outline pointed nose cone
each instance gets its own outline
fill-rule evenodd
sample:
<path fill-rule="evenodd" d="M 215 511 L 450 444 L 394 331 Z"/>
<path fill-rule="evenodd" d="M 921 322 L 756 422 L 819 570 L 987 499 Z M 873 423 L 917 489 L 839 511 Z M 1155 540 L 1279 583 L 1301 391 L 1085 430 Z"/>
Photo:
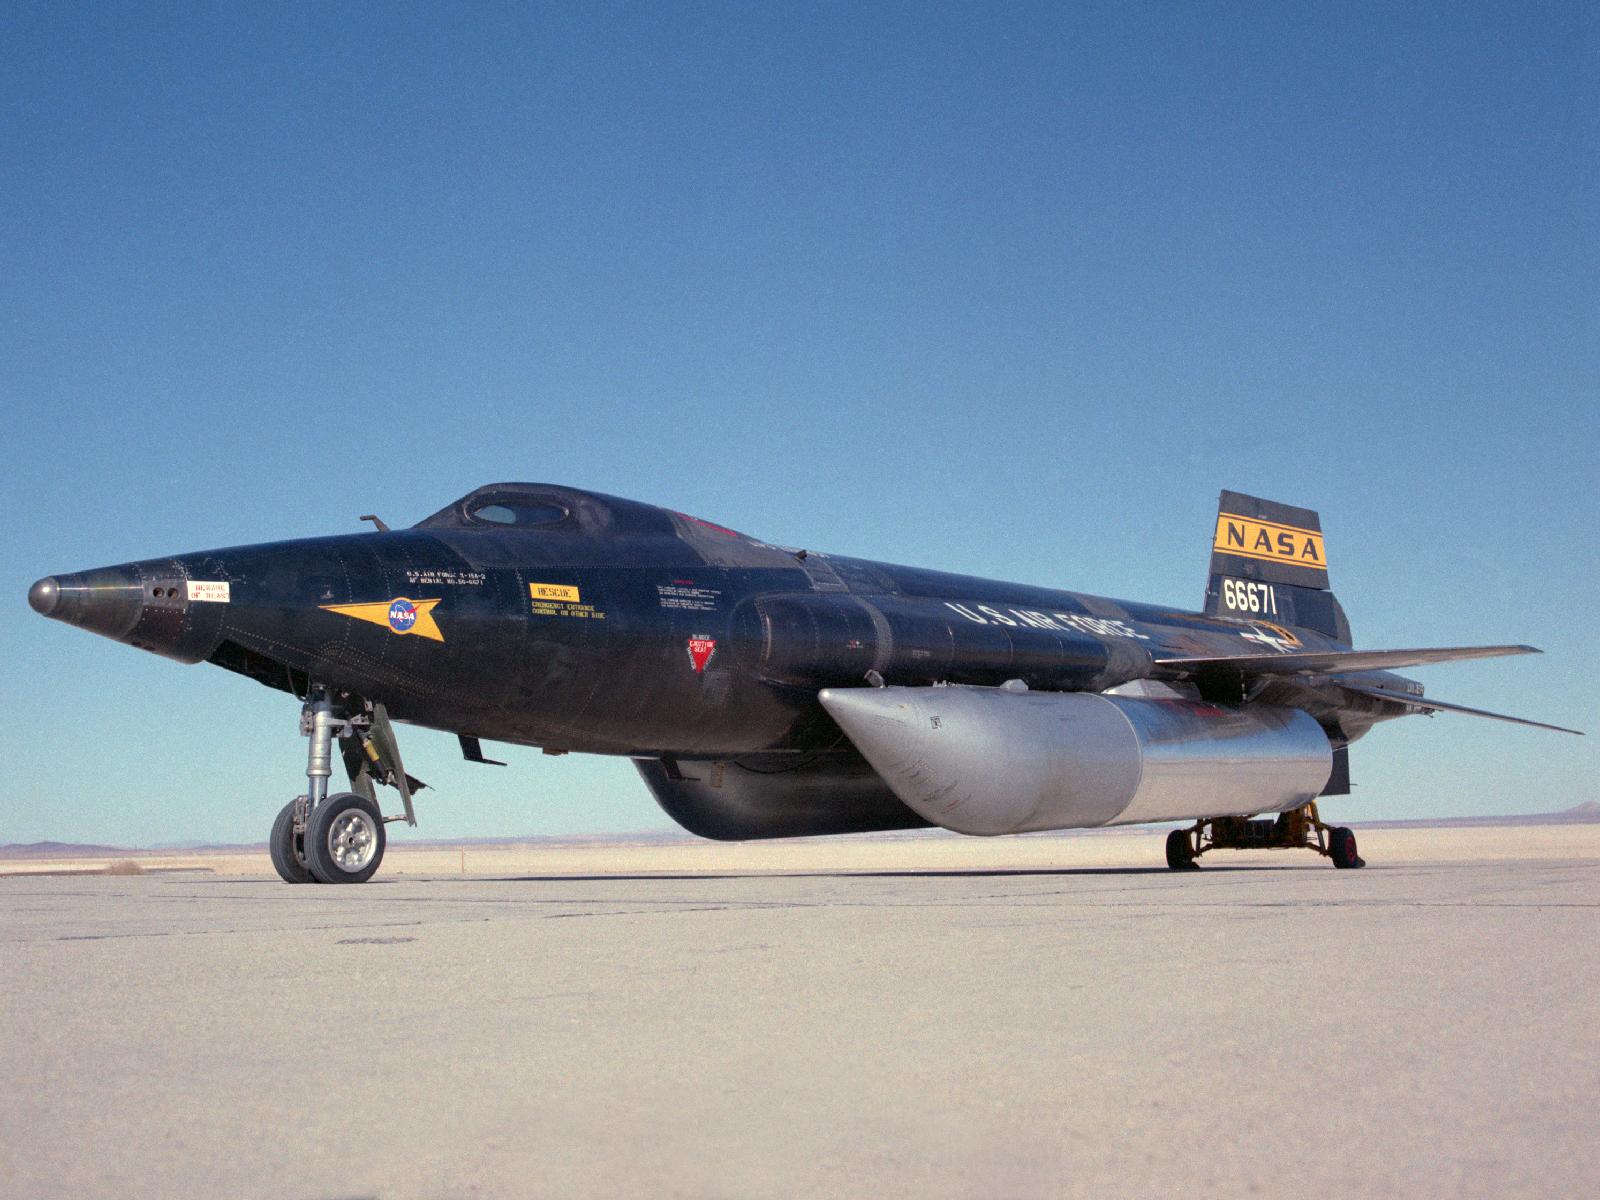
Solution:
<path fill-rule="evenodd" d="M 199 662 L 209 656 L 220 642 L 221 604 L 192 604 L 189 598 L 189 581 L 193 576 L 187 559 L 157 559 L 105 567 L 82 572 L 41 578 L 29 590 L 29 605 L 39 614 L 126 644 L 184 662 Z"/>
<path fill-rule="evenodd" d="M 76 574 L 46 577 L 33 584 L 29 591 L 29 605 L 41 615 L 66 622 L 110 638 L 125 640 L 139 622 L 143 609 L 141 579 L 128 567 L 109 567 Z"/>
<path fill-rule="evenodd" d="M 29 589 L 28 598 L 30 606 L 39 614 L 48 617 L 53 615 L 60 599 L 60 585 L 54 577 L 46 577 L 35 582 Z"/>

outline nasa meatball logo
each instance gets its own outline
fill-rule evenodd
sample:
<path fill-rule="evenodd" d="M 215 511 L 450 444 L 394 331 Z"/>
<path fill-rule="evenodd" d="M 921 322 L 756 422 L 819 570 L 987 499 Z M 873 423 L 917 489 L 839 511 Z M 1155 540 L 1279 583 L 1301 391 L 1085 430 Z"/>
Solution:
<path fill-rule="evenodd" d="M 388 612 L 388 623 L 396 633 L 405 634 L 412 632 L 418 617 L 418 608 L 407 598 L 398 598 L 391 602 Z"/>

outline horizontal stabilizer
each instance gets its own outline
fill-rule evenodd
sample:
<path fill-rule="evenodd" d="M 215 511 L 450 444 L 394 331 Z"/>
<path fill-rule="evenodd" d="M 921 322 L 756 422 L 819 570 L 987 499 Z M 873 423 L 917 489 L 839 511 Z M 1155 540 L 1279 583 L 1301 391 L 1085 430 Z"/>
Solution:
<path fill-rule="evenodd" d="M 1582 736 L 1582 731 L 1445 702 L 1421 696 L 1413 696 L 1380 688 L 1352 684 L 1341 680 L 1337 682 L 1339 687 L 1346 691 L 1377 698 L 1398 704 L 1419 712 L 1445 711 L 1477 716 L 1533 727 L 1574 734 Z"/>
<path fill-rule="evenodd" d="M 1235 673 L 1246 675 L 1290 675 L 1306 673 L 1326 674 L 1353 671 L 1386 670 L 1450 661 L 1539 653 L 1535 647 L 1524 645 L 1358 651 L 1317 651 L 1243 655 L 1157 658 L 1154 664 L 1163 671 L 1184 674 Z"/>

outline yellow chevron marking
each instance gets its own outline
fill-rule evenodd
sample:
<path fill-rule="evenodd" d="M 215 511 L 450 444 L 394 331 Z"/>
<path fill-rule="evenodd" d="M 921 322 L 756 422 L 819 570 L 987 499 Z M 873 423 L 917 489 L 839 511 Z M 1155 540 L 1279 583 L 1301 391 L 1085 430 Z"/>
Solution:
<path fill-rule="evenodd" d="M 321 609 L 384 627 L 397 634 L 418 636 L 443 643 L 444 638 L 431 612 L 441 598 L 418 600 L 401 597 L 392 600 L 342 605 L 322 605 Z"/>

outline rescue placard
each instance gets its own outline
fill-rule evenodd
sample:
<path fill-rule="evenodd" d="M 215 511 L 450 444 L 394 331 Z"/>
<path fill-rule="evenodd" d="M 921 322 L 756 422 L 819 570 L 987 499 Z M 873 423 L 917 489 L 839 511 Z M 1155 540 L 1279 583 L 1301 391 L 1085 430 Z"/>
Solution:
<path fill-rule="evenodd" d="M 570 603 L 578 603 L 581 599 L 579 588 L 575 586 L 538 583 L 528 584 L 531 599 L 541 601 L 556 601 Z"/>

